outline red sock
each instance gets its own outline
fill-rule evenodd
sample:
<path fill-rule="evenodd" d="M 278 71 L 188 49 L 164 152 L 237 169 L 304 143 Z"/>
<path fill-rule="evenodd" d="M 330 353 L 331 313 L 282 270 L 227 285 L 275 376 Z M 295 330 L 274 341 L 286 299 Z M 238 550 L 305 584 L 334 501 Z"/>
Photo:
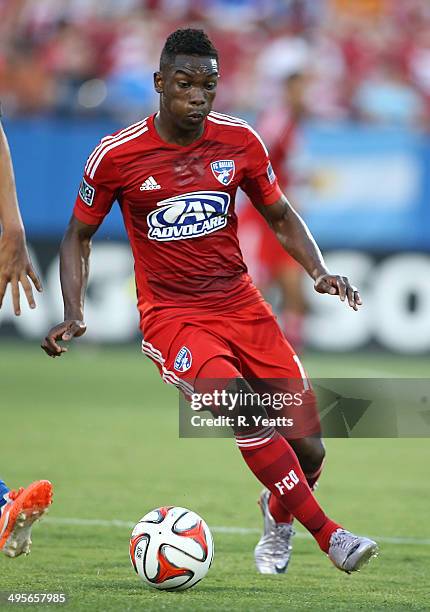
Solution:
<path fill-rule="evenodd" d="M 281 500 L 273 494 L 271 493 L 269 500 L 269 510 L 276 523 L 291 523 L 294 518 L 293 514 L 292 514 Z"/>
<path fill-rule="evenodd" d="M 269 510 L 271 514 L 277 523 L 291 523 L 294 517 L 285 505 L 284 501 L 272 494 L 271 493 L 269 500 Z M 321 474 L 324 465 L 323 461 L 320 466 L 316 471 L 311 474 L 305 474 L 307 482 L 312 492 Z"/>
<path fill-rule="evenodd" d="M 322 510 L 314 496 L 307 482 L 296 455 L 289 443 L 277 432 L 271 428 L 267 428 L 249 435 L 236 435 L 238 446 L 248 466 L 254 474 L 272 493 L 293 516 L 308 529 L 324 552 L 328 553 L 330 535 L 341 526 L 330 520 Z"/>

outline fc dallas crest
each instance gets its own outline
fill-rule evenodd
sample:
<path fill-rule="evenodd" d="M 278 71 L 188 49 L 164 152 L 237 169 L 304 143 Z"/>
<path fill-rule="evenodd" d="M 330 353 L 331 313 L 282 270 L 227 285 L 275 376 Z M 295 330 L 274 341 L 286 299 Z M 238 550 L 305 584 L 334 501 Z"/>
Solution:
<path fill-rule="evenodd" d="M 235 164 L 233 160 L 218 160 L 211 163 L 211 168 L 212 172 L 215 177 L 221 184 L 226 186 L 230 184 L 234 177 L 235 171 Z"/>

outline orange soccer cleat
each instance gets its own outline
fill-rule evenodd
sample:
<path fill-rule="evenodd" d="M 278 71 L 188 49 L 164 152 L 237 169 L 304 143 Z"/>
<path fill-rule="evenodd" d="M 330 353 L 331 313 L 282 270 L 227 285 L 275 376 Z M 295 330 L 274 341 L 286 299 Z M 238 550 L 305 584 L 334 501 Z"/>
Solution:
<path fill-rule="evenodd" d="M 46 480 L 41 480 L 32 483 L 26 488 L 21 487 L 18 491 L 11 490 L 8 494 L 8 502 L 2 509 L 0 520 L 0 548 L 8 557 L 16 557 L 22 554 L 29 554 L 31 545 L 31 529 L 34 522 L 40 519 L 47 511 L 49 506 L 52 502 L 52 484 Z"/>

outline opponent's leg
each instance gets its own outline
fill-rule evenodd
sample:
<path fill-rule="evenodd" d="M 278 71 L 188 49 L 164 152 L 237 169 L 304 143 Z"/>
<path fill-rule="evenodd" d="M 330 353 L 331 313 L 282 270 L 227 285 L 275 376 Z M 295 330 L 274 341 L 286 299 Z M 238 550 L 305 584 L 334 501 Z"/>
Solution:
<path fill-rule="evenodd" d="M 31 545 L 31 530 L 34 522 L 41 518 L 45 513 L 52 502 L 52 486 L 50 482 L 46 480 L 41 480 L 33 483 L 26 488 L 21 488 L 17 491 L 13 490 L 7 491 L 2 498 L 6 501 L 0 509 L 0 548 L 8 557 L 16 557 L 22 554 L 29 554 Z M 0 485 L 4 487 L 0 492 L 7 488 L 1 480 Z"/>
<path fill-rule="evenodd" d="M 4 481 L 0 480 L 0 515 L 2 511 L 2 509 L 6 504 L 8 500 L 6 496 L 9 492 L 9 488 L 6 485 Z"/>

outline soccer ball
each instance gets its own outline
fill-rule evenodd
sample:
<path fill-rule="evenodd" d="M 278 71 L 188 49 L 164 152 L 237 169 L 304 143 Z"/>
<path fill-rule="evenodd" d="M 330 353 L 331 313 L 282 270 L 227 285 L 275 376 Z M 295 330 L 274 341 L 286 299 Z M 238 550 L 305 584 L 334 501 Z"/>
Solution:
<path fill-rule="evenodd" d="M 193 586 L 205 577 L 212 563 L 214 551 L 213 539 L 210 531 L 204 520 L 194 512 L 182 507 L 165 506 L 156 509 L 143 516 L 133 529 L 130 541 L 130 556 L 131 562 L 138 576 L 148 585 L 155 588 L 165 590 L 184 590 Z"/>

